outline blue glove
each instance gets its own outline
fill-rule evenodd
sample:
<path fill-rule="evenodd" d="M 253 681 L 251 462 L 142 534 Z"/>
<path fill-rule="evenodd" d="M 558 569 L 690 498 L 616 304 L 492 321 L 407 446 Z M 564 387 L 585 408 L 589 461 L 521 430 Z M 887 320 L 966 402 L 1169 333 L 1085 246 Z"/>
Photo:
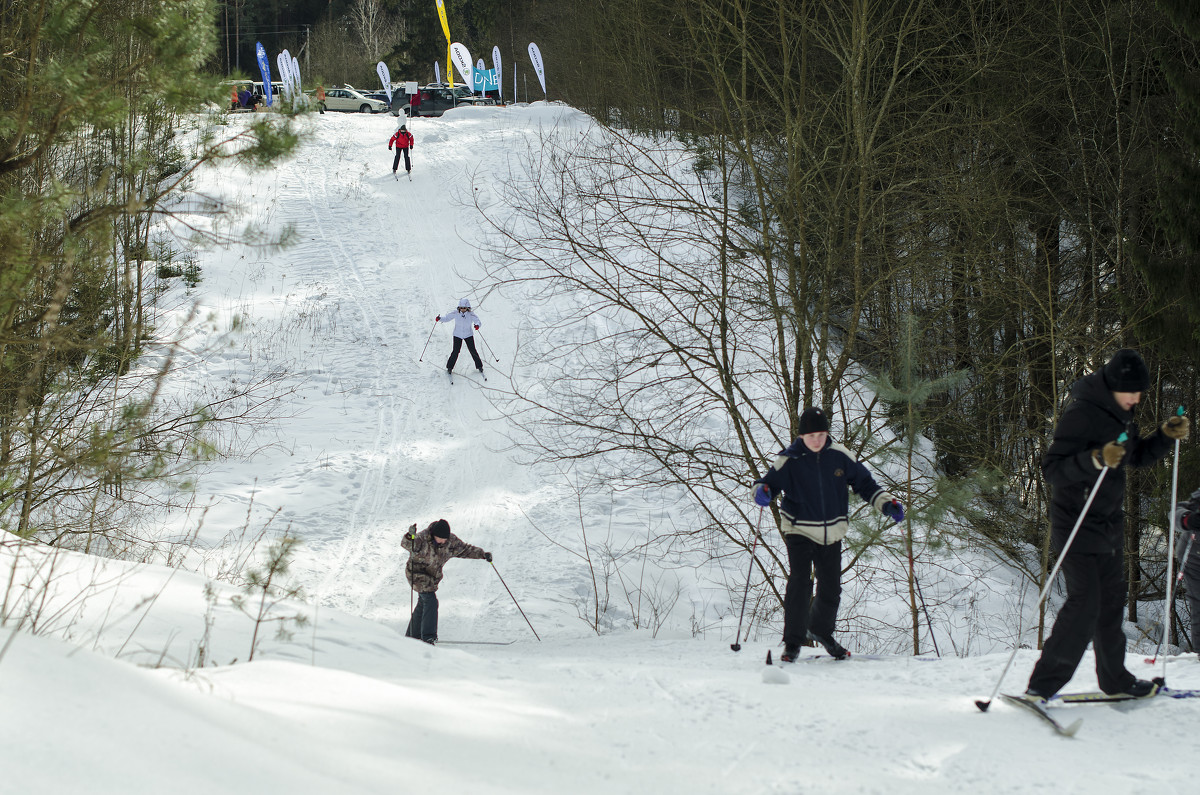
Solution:
<path fill-rule="evenodd" d="M 892 519 L 897 524 L 903 521 L 905 514 L 903 505 L 897 500 L 894 499 L 886 504 L 881 508 L 882 513 Z"/>
<path fill-rule="evenodd" d="M 762 507 L 766 507 L 770 505 L 772 497 L 768 488 L 765 484 L 760 483 L 755 488 L 753 494 L 755 503 Z"/>

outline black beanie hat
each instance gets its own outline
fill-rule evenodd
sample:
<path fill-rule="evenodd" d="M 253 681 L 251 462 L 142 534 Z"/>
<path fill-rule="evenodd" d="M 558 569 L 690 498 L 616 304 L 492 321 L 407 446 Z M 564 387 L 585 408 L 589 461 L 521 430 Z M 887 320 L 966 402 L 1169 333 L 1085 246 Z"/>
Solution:
<path fill-rule="evenodd" d="M 1117 351 L 1103 369 L 1103 377 L 1106 384 L 1111 391 L 1118 392 L 1144 392 L 1150 387 L 1150 373 L 1147 366 L 1142 358 L 1136 351 L 1127 348 Z"/>
<path fill-rule="evenodd" d="M 433 536 L 439 538 L 448 539 L 450 536 L 450 526 L 447 521 L 443 519 L 439 519 L 430 525 L 430 529 Z"/>
<path fill-rule="evenodd" d="M 816 432 L 829 431 L 830 426 L 827 416 L 821 408 L 815 407 L 809 407 L 802 412 L 799 422 L 799 434 L 803 435 Z"/>

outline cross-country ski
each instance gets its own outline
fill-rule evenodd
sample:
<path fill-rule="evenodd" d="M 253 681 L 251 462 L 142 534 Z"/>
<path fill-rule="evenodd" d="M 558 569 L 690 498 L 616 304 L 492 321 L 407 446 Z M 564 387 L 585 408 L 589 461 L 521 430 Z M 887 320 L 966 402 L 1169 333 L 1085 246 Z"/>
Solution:
<path fill-rule="evenodd" d="M 1001 694 L 1001 698 L 1007 703 L 1013 705 L 1019 709 L 1035 716 L 1055 730 L 1059 734 L 1066 737 L 1074 737 L 1081 727 L 1083 722 L 1082 718 L 1075 720 L 1068 724 L 1064 724 L 1051 715 L 1046 706 L 1046 702 L 1042 699 L 1025 695 L 1019 695 Z"/>

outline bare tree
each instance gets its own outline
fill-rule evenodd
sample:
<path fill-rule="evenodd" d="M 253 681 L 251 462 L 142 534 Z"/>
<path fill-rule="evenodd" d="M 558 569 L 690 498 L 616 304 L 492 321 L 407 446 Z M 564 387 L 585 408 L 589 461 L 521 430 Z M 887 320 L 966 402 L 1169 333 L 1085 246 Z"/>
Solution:
<path fill-rule="evenodd" d="M 392 49 L 406 34 L 403 16 L 394 16 L 385 10 L 380 0 L 354 0 L 348 11 L 354 33 L 363 48 L 363 54 L 373 65 L 383 55 Z"/>

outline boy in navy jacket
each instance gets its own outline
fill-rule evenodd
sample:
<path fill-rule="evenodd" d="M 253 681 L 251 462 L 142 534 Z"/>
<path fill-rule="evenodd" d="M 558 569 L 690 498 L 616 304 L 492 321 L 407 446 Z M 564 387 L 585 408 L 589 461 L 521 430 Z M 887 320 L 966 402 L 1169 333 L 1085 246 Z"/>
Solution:
<path fill-rule="evenodd" d="M 783 662 L 797 660 L 800 646 L 806 638 L 820 642 L 831 656 L 842 660 L 850 654 L 832 637 L 841 595 L 841 542 L 848 530 L 848 489 L 852 489 L 866 502 L 898 523 L 904 518 L 903 506 L 895 497 L 878 486 L 868 469 L 845 447 L 830 440 L 828 419 L 821 408 L 805 408 L 799 423 L 799 437 L 776 457 L 766 474 L 754 482 L 754 502 L 765 508 L 776 494 L 782 493 L 780 528 L 788 551 L 789 573 L 785 594 Z M 812 573 L 815 569 L 817 584 L 814 602 Z"/>

